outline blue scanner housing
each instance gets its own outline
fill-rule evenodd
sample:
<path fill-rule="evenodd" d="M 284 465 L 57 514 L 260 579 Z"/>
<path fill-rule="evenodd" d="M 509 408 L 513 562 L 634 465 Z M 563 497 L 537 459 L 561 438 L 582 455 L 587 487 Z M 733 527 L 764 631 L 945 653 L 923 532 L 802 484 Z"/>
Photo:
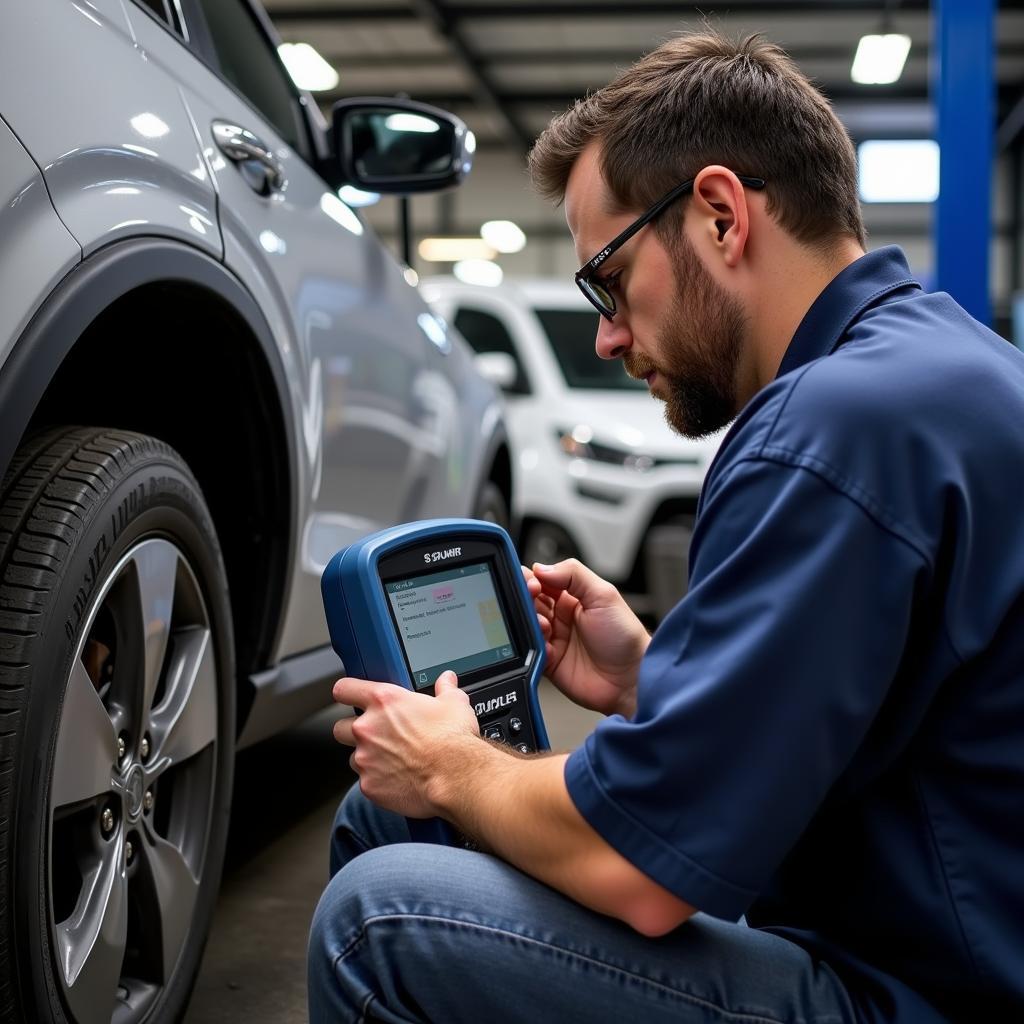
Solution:
<path fill-rule="evenodd" d="M 322 574 L 321 587 L 332 644 L 349 676 L 394 683 L 432 695 L 435 679 L 446 667 L 455 670 L 472 703 L 483 735 L 526 753 L 550 748 L 537 693 L 545 657 L 544 641 L 511 537 L 501 526 L 477 520 L 452 518 L 409 523 L 377 532 L 337 552 Z M 458 845 L 458 839 L 448 823 L 438 820 L 409 822 L 414 839 Z M 467 653 L 464 645 L 486 649 Z"/>

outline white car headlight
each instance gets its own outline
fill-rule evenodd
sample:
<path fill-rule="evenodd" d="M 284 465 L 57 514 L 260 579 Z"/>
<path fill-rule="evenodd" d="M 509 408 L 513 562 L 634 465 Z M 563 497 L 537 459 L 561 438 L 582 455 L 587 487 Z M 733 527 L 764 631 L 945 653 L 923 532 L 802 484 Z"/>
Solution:
<path fill-rule="evenodd" d="M 556 430 L 556 435 L 559 446 L 568 456 L 602 463 L 615 465 L 638 472 L 645 472 L 655 466 L 655 459 L 650 456 L 602 443 L 594 442 L 592 429 L 584 425 L 579 425 L 571 429 Z"/>

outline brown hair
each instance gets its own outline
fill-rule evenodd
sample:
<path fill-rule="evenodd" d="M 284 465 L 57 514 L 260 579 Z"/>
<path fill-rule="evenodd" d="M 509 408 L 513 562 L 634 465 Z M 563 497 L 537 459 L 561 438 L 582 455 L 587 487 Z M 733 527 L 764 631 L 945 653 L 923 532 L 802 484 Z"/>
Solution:
<path fill-rule="evenodd" d="M 675 185 L 696 175 L 702 167 L 718 162 L 741 174 L 765 178 L 766 209 L 800 242 L 825 248 L 842 236 L 851 236 L 864 244 L 864 230 L 858 198 L 855 154 L 849 137 L 827 101 L 780 47 L 755 34 L 737 43 L 710 29 L 672 38 L 619 75 L 611 84 L 575 103 L 552 121 L 533 146 L 528 163 L 535 186 L 547 197 L 561 202 L 573 164 L 592 140 L 601 143 L 601 171 L 613 197 L 623 210 L 643 210 Z M 671 217 L 656 222 L 661 233 L 677 230 L 678 219 Z"/>

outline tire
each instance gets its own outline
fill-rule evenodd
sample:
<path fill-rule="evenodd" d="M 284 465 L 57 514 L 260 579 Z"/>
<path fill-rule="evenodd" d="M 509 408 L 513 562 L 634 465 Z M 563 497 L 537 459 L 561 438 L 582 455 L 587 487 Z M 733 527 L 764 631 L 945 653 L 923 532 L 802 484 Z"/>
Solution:
<path fill-rule="evenodd" d="M 579 557 L 579 549 L 569 534 L 561 526 L 545 521 L 533 522 L 528 528 L 522 546 L 521 556 L 524 564 L 531 567 L 536 561 L 545 564 L 551 564 L 568 558 Z"/>
<path fill-rule="evenodd" d="M 507 502 L 501 490 L 494 482 L 489 480 L 483 486 L 478 494 L 473 513 L 473 518 L 496 524 L 507 530 L 510 525 L 510 514 Z"/>
<path fill-rule="evenodd" d="M 226 839 L 234 754 L 234 653 L 226 577 L 213 524 L 195 480 L 181 458 L 163 442 L 138 434 L 92 428 L 63 428 L 35 437 L 21 446 L 0 488 L 0 1020 L 96 1024 L 176 1021 L 182 1017 L 196 975 L 216 899 Z"/>

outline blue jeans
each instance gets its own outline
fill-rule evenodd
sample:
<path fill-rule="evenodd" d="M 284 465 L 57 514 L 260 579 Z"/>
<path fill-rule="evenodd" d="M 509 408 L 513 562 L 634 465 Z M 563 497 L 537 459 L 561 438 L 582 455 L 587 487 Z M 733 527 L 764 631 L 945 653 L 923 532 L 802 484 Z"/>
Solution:
<path fill-rule="evenodd" d="M 343 801 L 335 818 L 330 855 L 332 877 L 312 921 L 308 959 L 310 1024 L 371 1021 L 470 1024 L 609 1022 L 634 1024 L 735 1022 L 739 1024 L 838 1024 L 856 1020 L 848 995 L 833 972 L 798 946 L 775 935 L 699 914 L 664 938 L 646 938 L 620 922 L 587 909 L 493 856 L 461 849 L 411 843 L 405 819 L 371 805 L 355 785 Z"/>

